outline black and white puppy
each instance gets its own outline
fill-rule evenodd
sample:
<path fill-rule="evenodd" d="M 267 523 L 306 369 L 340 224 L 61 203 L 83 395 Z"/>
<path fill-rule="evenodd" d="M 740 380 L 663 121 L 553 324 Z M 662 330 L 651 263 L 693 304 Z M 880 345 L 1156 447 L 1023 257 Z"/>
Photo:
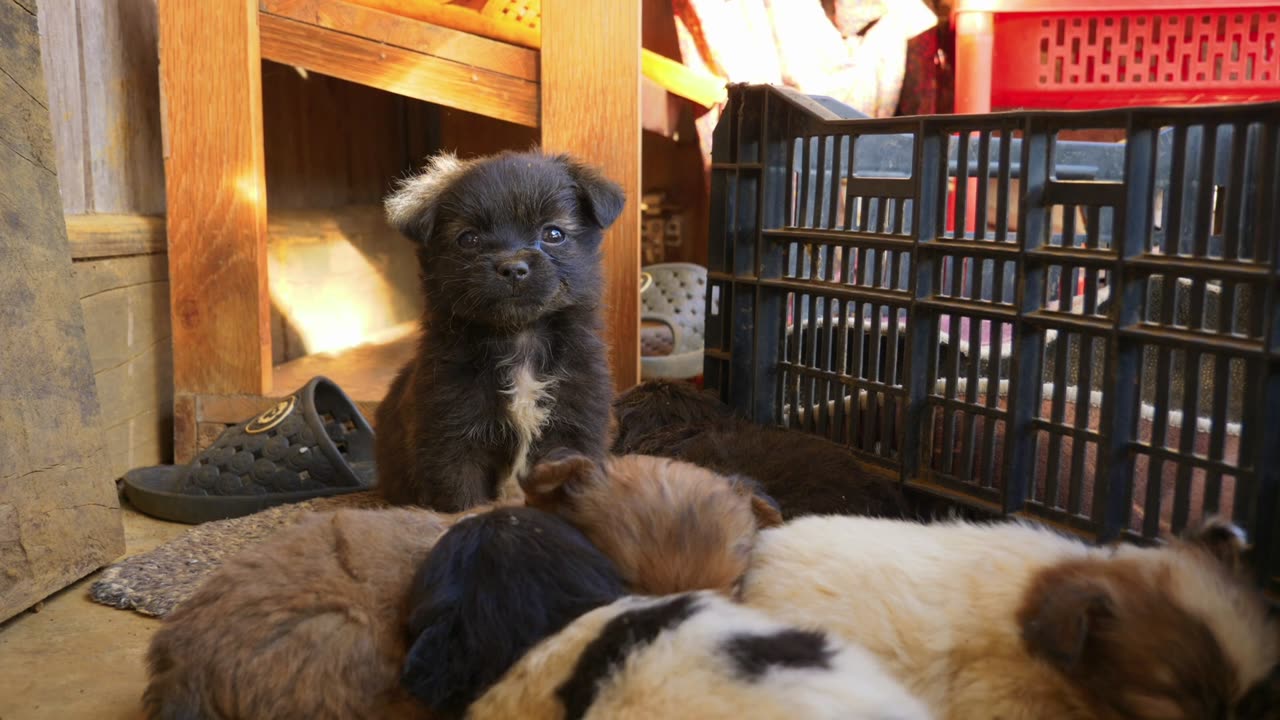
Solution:
<path fill-rule="evenodd" d="M 379 486 L 392 504 L 418 504 L 453 513 L 493 499 L 519 499 L 519 484 L 546 448 L 563 447 L 603 460 L 608 443 L 612 386 L 601 331 L 601 234 L 619 216 L 625 200 L 620 187 L 569 156 L 510 152 L 466 161 L 447 153 L 434 157 L 421 174 L 407 180 L 385 201 L 389 222 L 416 243 L 426 301 L 421 344 L 415 357 L 401 370 L 377 412 L 377 457 Z"/>

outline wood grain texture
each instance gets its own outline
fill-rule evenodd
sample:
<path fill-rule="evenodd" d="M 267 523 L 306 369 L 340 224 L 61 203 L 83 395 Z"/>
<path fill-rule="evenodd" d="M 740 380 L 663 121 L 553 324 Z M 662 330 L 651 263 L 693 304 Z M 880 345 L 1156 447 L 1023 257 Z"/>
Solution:
<path fill-rule="evenodd" d="M 65 0 L 61 2 L 44 2 L 38 6 L 38 22 L 41 36 L 42 60 L 47 87 L 52 129 L 57 157 L 57 169 L 64 211 L 68 213 L 85 213 L 91 208 L 86 135 L 86 109 L 81 70 L 80 26 L 77 0 Z"/>
<path fill-rule="evenodd" d="M 85 106 L 87 152 L 91 211 L 99 213 L 162 214 L 166 209 L 160 121 L 157 42 L 157 0 L 77 0 L 83 58 L 81 68 Z M 71 5 L 70 0 L 62 0 L 60 4 Z"/>
<path fill-rule="evenodd" d="M 641 137 L 640 91 L 641 6 L 637 0 L 545 0 L 542 7 L 542 145 L 548 150 L 572 153 L 603 168 L 607 175 L 623 185 L 628 204 L 605 238 L 606 313 L 615 386 L 625 390 L 639 381 L 640 167 Z"/>
<path fill-rule="evenodd" d="M 262 57 L 377 88 L 405 96 L 532 126 L 538 123 L 538 84 L 518 77 L 463 64 L 428 54 L 416 52 L 264 12 L 260 20 Z"/>
<path fill-rule="evenodd" d="M 258 12 L 256 0 L 232 0 L 216 3 L 193 3 L 186 0 L 160 0 L 160 68 L 166 148 L 167 226 L 174 351 L 174 384 L 176 393 L 263 393 L 270 384 L 270 334 L 266 263 L 266 218 Z"/>
<path fill-rule="evenodd" d="M 161 255 L 143 255 L 76 262 L 73 269 L 85 319 L 86 336 L 96 381 L 111 476 L 119 477 L 130 468 L 168 462 L 172 440 L 172 369 L 167 260 Z"/>
<path fill-rule="evenodd" d="M 535 82 L 538 78 L 538 54 L 536 50 L 522 47 L 342 0 L 262 0 L 260 6 L 263 12 L 401 48 Z"/>
<path fill-rule="evenodd" d="M 74 285 L 55 171 L 36 17 L 29 5 L 0 0 L 0 111 L 0 309 L 0 336 L 21 340 L 0 343 L 0 527 L 0 621 L 7 618 L 103 565 L 123 551 L 123 531 L 114 484 L 106 472 L 99 404 L 84 329 L 84 319 Z"/>
<path fill-rule="evenodd" d="M 73 259 L 83 259 L 163 253 L 166 249 L 165 217 L 159 216 L 135 215 L 94 214 L 90 215 L 66 215 L 67 232 Z"/>
<path fill-rule="evenodd" d="M 270 215 L 282 210 L 332 208 L 356 204 L 379 204 L 406 167 L 406 134 L 403 108 L 407 103 L 424 104 L 375 89 L 316 73 L 300 73 L 296 68 L 265 60 L 262 65 L 264 148 Z"/>
<path fill-rule="evenodd" d="M 197 407 L 196 396 L 191 394 L 179 394 L 175 392 L 173 411 L 173 445 L 174 463 L 179 464 L 185 464 L 193 458 L 197 449 Z"/>

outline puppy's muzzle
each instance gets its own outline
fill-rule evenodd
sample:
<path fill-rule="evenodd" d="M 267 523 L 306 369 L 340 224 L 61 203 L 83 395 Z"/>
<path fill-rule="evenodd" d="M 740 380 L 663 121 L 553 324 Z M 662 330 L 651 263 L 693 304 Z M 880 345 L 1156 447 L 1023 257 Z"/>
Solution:
<path fill-rule="evenodd" d="M 514 285 L 522 282 L 530 275 L 530 269 L 528 263 L 523 260 L 514 259 L 500 262 L 496 264 L 495 269 L 500 276 Z"/>

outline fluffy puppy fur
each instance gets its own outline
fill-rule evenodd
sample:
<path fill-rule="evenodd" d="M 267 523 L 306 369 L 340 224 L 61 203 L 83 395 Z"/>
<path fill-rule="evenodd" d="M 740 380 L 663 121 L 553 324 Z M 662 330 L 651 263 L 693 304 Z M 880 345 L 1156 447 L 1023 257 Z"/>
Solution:
<path fill-rule="evenodd" d="M 267 718 L 321 720 L 428 717 L 426 711 L 397 685 L 407 643 L 408 589 L 415 570 L 453 519 L 430 511 L 414 509 L 389 510 L 351 510 L 315 516 L 273 535 L 270 539 L 231 558 L 167 618 L 151 642 L 148 657 L 150 680 L 143 698 L 147 716 L 155 720 L 195 719 L 252 720 Z"/>
<path fill-rule="evenodd" d="M 148 718 L 288 719 L 417 718 L 430 714 L 398 684 L 409 643 L 410 589 L 415 573 L 440 535 L 459 517 L 417 509 L 340 511 L 311 518 L 230 559 L 168 618 L 153 639 L 149 653 L 150 681 L 145 696 Z M 684 463 L 640 457 L 611 458 L 602 477 L 578 462 L 576 472 L 556 461 L 541 470 L 572 481 L 552 497 L 533 496 L 576 526 L 611 557 L 628 585 L 644 593 L 663 589 L 728 588 L 744 573 L 757 522 L 752 502 L 767 516 L 768 502 L 750 494 L 750 486 Z M 717 544 L 698 540 L 700 560 L 684 546 L 691 533 L 720 539 Z M 644 547 L 627 548 L 622 537 L 643 537 Z"/>
<path fill-rule="evenodd" d="M 753 476 L 780 505 L 784 518 L 826 513 L 867 515 L 896 518 L 934 510 L 933 506 L 910 507 L 897 484 L 858 459 L 848 448 L 809 434 L 777 428 L 758 426 L 735 415 L 712 395 L 683 382 L 648 381 L 619 395 L 614 404 L 618 430 L 613 448 L 614 454 L 649 454 L 680 459 L 726 474 L 739 474 Z"/>
<path fill-rule="evenodd" d="M 620 598 L 624 593 L 623 581 L 612 563 L 582 533 L 562 519 L 534 508 L 501 508 L 459 521 L 440 538 L 413 581 L 409 633 L 413 640 L 400 682 L 441 718 L 457 717 L 537 642 L 556 633 L 582 614 Z"/>
<path fill-rule="evenodd" d="M 415 357 L 401 370 L 377 412 L 376 456 L 382 493 L 392 504 L 418 504 L 453 513 L 496 498 L 518 500 L 519 482 L 547 447 L 568 447 L 598 459 L 607 451 L 612 387 L 601 334 L 601 237 L 621 211 L 625 198 L 617 185 L 569 157 L 512 152 L 466 162 L 446 153 L 433 158 L 422 174 L 407 180 L 385 203 L 390 223 L 416 243 L 426 304 L 421 343 Z"/>
<path fill-rule="evenodd" d="M 641 445 L 648 446 L 646 438 L 665 429 L 678 426 L 693 426 L 707 429 L 718 428 L 733 428 L 742 423 L 730 407 L 721 402 L 712 392 L 698 389 L 688 382 L 664 380 L 649 380 L 627 390 L 615 397 L 613 408 L 617 429 L 611 450 L 615 454 L 622 455 L 640 452 Z"/>
<path fill-rule="evenodd" d="M 906 687 L 926 701 L 938 717 L 955 719 L 1176 720 L 1280 717 L 1277 622 L 1268 615 L 1263 595 L 1239 573 L 1237 529 L 1215 521 L 1185 538 L 1160 547 L 1119 546 L 1098 548 L 1046 528 L 1017 523 L 929 525 L 851 517 L 808 517 L 761 534 L 743 593 L 744 601 L 785 621 L 814 624 L 871 650 Z"/>
<path fill-rule="evenodd" d="M 709 592 L 655 598 L 629 597 L 585 615 L 558 634 L 538 645 L 467 712 L 471 720 L 522 718 L 529 720 L 692 718 L 703 720 L 799 720 L 925 720 L 931 716 L 922 704 L 890 677 L 870 653 L 818 631 L 793 628 Z"/>
<path fill-rule="evenodd" d="M 782 523 L 777 505 L 749 479 L 723 476 L 692 464 L 661 458 L 635 455 L 612 458 L 602 465 L 584 456 L 558 450 L 546 458 L 524 484 L 527 503 L 562 516 L 583 531 L 618 567 L 631 590 L 642 594 L 663 594 L 702 589 L 735 592 L 747 568 L 758 529 Z"/>

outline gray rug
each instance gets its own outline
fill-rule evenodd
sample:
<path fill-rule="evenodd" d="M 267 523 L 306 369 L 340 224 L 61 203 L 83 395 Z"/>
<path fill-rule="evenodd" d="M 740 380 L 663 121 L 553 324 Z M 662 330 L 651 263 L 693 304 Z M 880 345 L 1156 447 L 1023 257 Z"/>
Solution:
<path fill-rule="evenodd" d="M 295 524 L 312 513 L 350 508 L 354 509 L 386 507 L 386 502 L 375 492 L 361 492 L 311 500 L 272 508 L 249 516 L 201 524 L 151 551 L 128 558 L 107 568 L 89 589 L 90 598 L 99 603 L 122 609 L 133 610 L 144 615 L 162 617 L 193 593 L 197 586 L 227 558 L 252 545 L 260 542 L 281 528 Z"/>

